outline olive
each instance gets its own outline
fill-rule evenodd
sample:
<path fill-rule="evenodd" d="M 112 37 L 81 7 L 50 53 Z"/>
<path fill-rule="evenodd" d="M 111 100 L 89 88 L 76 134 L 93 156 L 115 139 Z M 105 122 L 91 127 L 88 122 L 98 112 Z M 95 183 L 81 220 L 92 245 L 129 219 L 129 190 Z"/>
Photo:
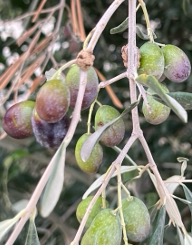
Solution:
<path fill-rule="evenodd" d="M 140 48 L 140 66 L 138 70 L 138 74 L 143 74 L 152 75 L 156 77 L 158 80 L 163 75 L 164 69 L 164 57 L 162 51 L 159 46 L 155 43 L 149 42 L 145 42 Z"/>
<path fill-rule="evenodd" d="M 120 245 L 122 236 L 122 229 L 120 221 L 119 215 L 114 213 L 115 212 L 111 209 L 102 209 L 96 216 L 92 222 L 90 226 L 83 236 L 81 241 L 81 245 Z"/>
<path fill-rule="evenodd" d="M 81 108 L 82 110 L 87 109 L 96 98 L 98 94 L 98 83 L 99 83 L 97 75 L 95 69 L 92 67 L 90 67 L 87 72 L 87 83 L 84 95 L 82 106 Z M 67 73 L 66 78 L 66 84 L 68 87 L 70 91 L 70 97 L 71 95 L 70 102 L 70 107 L 74 108 L 75 106 L 76 101 L 78 93 L 79 88 L 80 76 L 80 68 L 76 64 L 72 66 L 71 67 Z"/>
<path fill-rule="evenodd" d="M 90 203 L 93 198 L 93 196 L 88 196 L 88 197 L 84 199 L 79 203 L 77 208 L 76 211 L 76 216 L 78 221 L 81 222 L 82 219 Z M 87 221 L 86 224 L 87 229 L 91 224 L 91 223 L 95 217 L 101 210 L 103 208 L 102 199 L 103 198 L 99 197 L 92 208 Z"/>
<path fill-rule="evenodd" d="M 151 227 L 150 220 L 150 216 L 147 208 L 143 201 L 136 197 L 131 197 L 122 200 L 122 208 L 125 224 L 127 236 L 130 241 L 137 242 L 141 242 L 143 241 L 149 236 Z"/>
<path fill-rule="evenodd" d="M 123 140 L 125 132 L 125 126 L 124 122 L 122 118 L 121 118 L 104 131 L 100 139 L 100 140 L 105 146 L 112 147 L 117 145 Z M 112 107 L 108 105 L 102 105 L 97 111 L 95 117 L 95 130 L 96 130 L 103 126 L 107 123 L 113 120 L 119 116 L 120 115 L 119 111 Z"/>
<path fill-rule="evenodd" d="M 36 105 L 35 107 L 39 117 L 47 122 L 54 123 L 60 120 L 64 117 L 68 110 L 70 101 L 70 93 L 68 87 L 60 80 L 54 79 L 46 82 L 40 89 L 37 95 L 36 101 Z"/>
<path fill-rule="evenodd" d="M 147 108 L 147 105 L 143 102 L 142 110 L 146 121 L 154 125 L 158 125 L 158 124 L 162 123 L 169 117 L 171 109 L 167 106 L 155 100 L 153 97 L 154 92 L 149 88 L 147 91 L 147 101 L 149 106 Z M 168 93 L 169 91 L 167 87 L 165 85 L 161 84 L 162 88 L 165 93 Z"/>
<path fill-rule="evenodd" d="M 82 170 L 87 173 L 93 173 L 97 172 L 98 169 L 102 162 L 103 156 L 103 150 L 100 144 L 98 143 L 94 146 L 93 151 L 92 151 L 90 156 L 87 161 L 84 162 L 81 157 L 81 150 L 84 142 L 86 141 L 89 136 L 89 134 L 83 134 L 78 140 L 76 144 L 75 151 L 75 156 L 77 163 L 81 170 Z"/>
<path fill-rule="evenodd" d="M 68 130 L 69 125 L 70 121 L 68 117 L 66 116 L 65 116 L 59 121 L 55 123 L 49 123 L 41 119 L 38 114 L 36 110 L 34 109 L 31 120 L 32 122 L 32 126 L 34 135 L 38 143 L 43 146 L 49 148 L 58 148 L 63 140 Z"/>
<path fill-rule="evenodd" d="M 189 76 L 191 72 L 191 65 L 189 59 L 185 53 L 181 49 L 176 46 L 169 44 L 162 47 L 162 51 L 165 59 L 165 64 L 164 75 L 170 80 L 174 82 L 179 83 L 185 81 Z"/>
<path fill-rule="evenodd" d="M 3 118 L 3 120 L 2 125 L 5 132 L 10 136 L 16 139 L 21 139 L 29 137 L 33 134 L 31 122 L 31 118 L 32 114 L 35 104 L 35 102 L 33 101 L 27 100 L 29 101 L 25 101 L 19 102 L 10 107 L 6 112 Z"/>

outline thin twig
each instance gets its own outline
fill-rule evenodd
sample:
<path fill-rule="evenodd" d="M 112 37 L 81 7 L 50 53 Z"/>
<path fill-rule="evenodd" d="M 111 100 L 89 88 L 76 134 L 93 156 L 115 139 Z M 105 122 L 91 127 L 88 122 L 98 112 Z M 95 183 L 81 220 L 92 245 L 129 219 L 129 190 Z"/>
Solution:
<path fill-rule="evenodd" d="M 109 85 L 122 79 L 126 77 L 127 75 L 127 73 L 125 72 L 123 73 L 122 73 L 115 77 L 109 80 L 104 81 L 100 82 L 99 87 L 100 88 L 104 88 Z"/>
<path fill-rule="evenodd" d="M 33 16 L 32 22 L 35 22 L 38 18 L 47 0 L 42 0 L 38 8 L 35 13 L 34 18 Z"/>
<path fill-rule="evenodd" d="M 76 0 L 77 12 L 78 20 L 78 24 L 79 28 L 80 38 L 82 42 L 86 39 L 85 29 L 84 28 L 83 17 L 81 5 L 81 1 L 80 0 Z"/>
<path fill-rule="evenodd" d="M 121 4 L 121 3 L 125 1 L 126 0 L 114 0 L 113 2 L 104 14 L 98 23 L 95 28 L 95 30 L 89 44 L 87 48 L 88 50 L 93 51 L 103 31 L 111 17 L 116 10 Z"/>
<path fill-rule="evenodd" d="M 106 88 L 106 90 L 114 105 L 119 108 L 123 108 L 123 105 L 117 96 L 114 92 L 112 88 L 110 88 L 112 87 L 107 85 Z M 106 82 L 106 78 L 104 76 L 99 70 L 95 68 L 97 73 L 100 80 L 100 81 L 105 82 Z M 101 84 L 100 82 L 99 86 L 100 88 L 100 84 Z"/>

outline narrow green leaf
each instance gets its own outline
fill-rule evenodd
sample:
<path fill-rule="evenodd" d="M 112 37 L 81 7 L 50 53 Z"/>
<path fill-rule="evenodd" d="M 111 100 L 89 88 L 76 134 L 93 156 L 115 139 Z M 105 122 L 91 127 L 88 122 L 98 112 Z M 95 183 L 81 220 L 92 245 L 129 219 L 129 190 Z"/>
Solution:
<path fill-rule="evenodd" d="M 176 224 L 177 230 L 177 234 L 179 238 L 181 245 L 184 245 L 184 238 L 183 234 L 178 226 Z"/>
<path fill-rule="evenodd" d="M 187 186 L 182 183 L 181 185 L 182 185 L 185 195 L 186 199 L 191 202 L 192 202 L 192 193 L 187 187 Z M 188 204 L 190 212 L 191 212 L 191 233 L 192 231 L 192 203 L 190 204 Z"/>
<path fill-rule="evenodd" d="M 37 232 L 36 226 L 34 220 L 34 218 L 30 218 L 29 222 L 29 226 L 27 235 L 25 245 L 40 245 L 40 243 Z"/>
<path fill-rule="evenodd" d="M 171 93 L 167 93 L 176 100 L 182 105 L 185 110 L 192 110 L 192 93 L 186 92 L 169 92 Z"/>
<path fill-rule="evenodd" d="M 139 75 L 139 77 L 135 80 L 139 83 L 150 88 L 163 100 L 166 105 L 170 107 L 181 120 L 185 123 L 187 123 L 187 113 L 183 107 L 173 98 L 167 94 L 166 94 L 162 88 L 160 83 L 158 81 L 154 76 L 142 74 L 143 75 Z"/>
<path fill-rule="evenodd" d="M 181 182 L 186 179 L 182 176 L 180 175 L 175 175 L 173 176 L 172 176 L 165 180 L 165 183 L 166 187 L 170 194 L 173 194 L 177 188 L 179 185 L 180 187 L 180 182 Z"/>
<path fill-rule="evenodd" d="M 1 223 L 0 221 L 0 242 L 2 239 L 9 231 L 16 223 L 21 217 L 23 212 L 24 211 L 22 211 L 18 213 L 14 218 L 2 221 Z"/>
<path fill-rule="evenodd" d="M 109 122 L 97 130 L 92 134 L 88 137 L 88 138 L 84 143 L 81 149 L 81 157 L 83 161 L 87 161 L 88 160 L 95 145 L 99 140 L 105 130 L 112 125 L 121 118 L 125 115 L 127 114 L 134 108 L 138 105 L 138 102 L 136 102 L 132 104 L 121 113 L 120 116 L 119 116 L 113 120 Z"/>
<path fill-rule="evenodd" d="M 90 186 L 84 194 L 82 198 L 83 199 L 87 198 L 87 196 L 100 186 L 103 182 L 105 178 L 106 174 L 104 174 L 102 175 L 93 182 L 91 186 Z M 137 166 L 121 166 L 120 169 L 121 174 L 136 170 L 139 167 Z M 112 178 L 118 175 L 117 171 L 115 171 L 111 178 Z"/>
<path fill-rule="evenodd" d="M 148 36 L 147 32 L 145 32 L 144 33 L 144 29 L 146 31 L 143 26 L 139 25 L 136 25 L 136 32 L 139 38 L 140 38 L 144 40 L 149 40 L 149 36 Z"/>
<path fill-rule="evenodd" d="M 173 98 L 186 110 L 192 110 L 192 93 L 184 92 L 168 92 L 170 93 L 166 93 Z M 153 98 L 156 100 L 160 102 L 165 105 L 167 105 L 160 97 L 155 94 L 154 93 Z"/>
<path fill-rule="evenodd" d="M 191 0 L 183 0 L 182 2 L 182 6 L 184 14 L 187 16 L 189 16 L 191 8 Z"/>
<path fill-rule="evenodd" d="M 184 245 L 192 245 L 192 237 L 188 234 L 187 233 L 184 237 Z"/>
<path fill-rule="evenodd" d="M 192 193 L 189 189 L 188 189 L 186 185 L 182 184 L 181 184 L 183 188 L 185 195 L 186 199 L 191 202 L 191 204 L 189 204 L 189 208 L 192 215 Z"/>
<path fill-rule="evenodd" d="M 110 30 L 110 34 L 114 34 L 122 32 L 126 30 L 127 28 L 128 30 L 128 16 L 121 24 L 116 27 L 115 27 Z"/>
<path fill-rule="evenodd" d="M 164 231 L 165 224 L 166 210 L 165 206 L 162 206 L 159 211 L 157 215 L 157 217 L 155 221 L 155 226 L 154 224 L 153 232 L 150 238 L 149 244 L 152 245 L 163 245 Z"/>
<path fill-rule="evenodd" d="M 110 34 L 115 34 L 123 32 L 126 30 L 128 30 L 128 19 L 130 18 L 126 18 L 121 24 L 116 27 L 115 27 L 110 30 Z M 148 34 L 145 32 L 144 31 L 144 27 L 140 25 L 136 25 L 136 33 L 138 36 L 140 38 L 144 40 L 148 40 L 149 38 Z M 145 30 L 146 32 L 146 29 Z"/>
<path fill-rule="evenodd" d="M 53 76 L 56 72 L 57 71 L 53 68 L 49 69 L 49 70 L 45 72 L 45 76 L 47 80 L 47 81 L 51 80 Z"/>
<path fill-rule="evenodd" d="M 173 98 L 167 94 L 165 95 L 167 99 L 166 102 L 167 104 L 175 113 L 184 123 L 187 123 L 188 117 L 187 113 L 183 107 Z"/>
<path fill-rule="evenodd" d="M 44 191 L 41 201 L 40 209 L 40 213 L 43 217 L 47 217 L 52 211 L 57 203 L 58 199 L 59 199 L 63 186 L 64 178 L 64 174 L 65 158 L 66 148 L 61 145 L 57 151 L 51 164 L 52 164 L 52 172 Z"/>

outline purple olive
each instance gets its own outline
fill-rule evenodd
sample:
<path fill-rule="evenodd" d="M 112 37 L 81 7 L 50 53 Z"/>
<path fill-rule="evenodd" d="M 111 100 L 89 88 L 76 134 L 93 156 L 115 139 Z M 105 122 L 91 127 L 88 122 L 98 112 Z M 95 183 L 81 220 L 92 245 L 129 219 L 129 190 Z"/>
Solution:
<path fill-rule="evenodd" d="M 37 95 L 36 102 L 36 110 L 41 119 L 51 123 L 54 123 L 62 119 L 65 115 L 68 110 L 70 101 L 70 93 L 68 87 L 60 80 L 54 79 L 46 82 L 40 89 Z"/>
<path fill-rule="evenodd" d="M 3 123 L 2 125 L 5 132 L 10 136 L 16 139 L 23 139 L 29 137 L 33 134 L 31 122 L 31 118 L 35 103 L 34 101 L 23 101 L 18 103 L 17 103 L 10 107 L 6 112 L 3 118 Z"/>
<path fill-rule="evenodd" d="M 58 148 L 63 140 L 68 130 L 69 124 L 69 118 L 65 116 L 59 121 L 55 123 L 49 123 L 41 119 L 37 113 L 35 109 L 34 109 L 31 120 L 32 122 L 32 126 L 34 135 L 38 143 L 39 143 L 43 146 L 49 148 Z"/>
<path fill-rule="evenodd" d="M 179 48 L 177 46 L 171 45 L 165 45 L 162 49 L 164 56 L 165 60 L 165 64 L 164 75 L 170 80 L 174 82 L 179 83 L 184 81 L 187 80 L 191 72 L 191 65 L 189 59 L 185 53 Z"/>

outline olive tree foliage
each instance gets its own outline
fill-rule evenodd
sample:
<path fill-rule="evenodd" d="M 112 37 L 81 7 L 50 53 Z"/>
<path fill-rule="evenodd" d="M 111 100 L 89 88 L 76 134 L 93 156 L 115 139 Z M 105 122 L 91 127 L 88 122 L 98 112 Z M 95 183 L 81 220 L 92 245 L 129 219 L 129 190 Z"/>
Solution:
<path fill-rule="evenodd" d="M 163 81 L 169 91 L 163 91 L 161 80 L 152 73 L 140 72 L 142 61 L 141 46 L 148 42 L 155 44 L 161 51 L 168 43 L 183 50 L 188 58 L 192 62 L 192 27 L 191 16 L 192 4 L 191 0 L 163 1 L 150 0 L 78 1 L 43 1 L 33 1 L 0 1 L 0 44 L 1 48 L 0 65 L 1 136 L 0 145 L 1 149 L 0 166 L 0 236 L 1 244 L 85 244 L 94 237 L 93 227 L 86 228 L 89 213 L 94 210 L 94 206 L 100 198 L 103 210 L 110 209 L 117 215 L 121 226 L 117 223 L 116 228 L 120 231 L 118 241 L 111 244 L 192 244 L 191 234 L 192 226 L 191 216 L 192 210 L 191 175 L 192 135 L 191 137 L 192 81 L 190 74 L 184 82 L 176 83 L 166 77 Z M 43 84 L 51 79 L 64 80 L 69 68 L 76 62 L 81 69 L 78 94 L 75 106 L 70 112 L 70 124 L 65 138 L 57 149 L 45 148 L 36 141 L 34 136 L 22 140 L 12 138 L 2 129 L 2 121 L 6 112 L 13 104 L 27 100 L 35 101 Z M 121 119 L 125 123 L 125 134 L 119 146 L 107 147 L 101 143 L 103 150 L 103 160 L 96 173 L 88 174 L 80 170 L 75 157 L 75 147 L 80 136 L 88 132 L 92 135 L 84 142 L 80 155 L 84 163 L 88 159 L 96 143 L 100 143 L 102 135 Z M 131 237 L 127 228 L 126 213 L 128 205 L 124 205 L 124 198 L 133 196 L 143 201 L 150 216 L 150 228 L 147 232 L 147 237 L 140 242 Z M 99 92 L 97 97 L 89 108 L 81 111 L 81 106 L 87 83 L 87 61 L 80 61 L 85 56 L 91 66 L 93 65 L 99 78 Z M 149 95 L 170 112 L 165 121 L 157 125 L 148 123 L 143 113 L 143 104 L 150 111 Z M 94 119 L 98 109 L 107 104 L 119 111 L 119 115 L 96 130 Z M 92 197 L 79 223 L 76 217 L 76 211 L 79 203 L 90 196 Z M 100 230 L 107 230 L 112 225 L 100 225 Z M 102 240 L 95 244 L 102 244 Z M 152 62 L 152 67 L 157 65 Z"/>

